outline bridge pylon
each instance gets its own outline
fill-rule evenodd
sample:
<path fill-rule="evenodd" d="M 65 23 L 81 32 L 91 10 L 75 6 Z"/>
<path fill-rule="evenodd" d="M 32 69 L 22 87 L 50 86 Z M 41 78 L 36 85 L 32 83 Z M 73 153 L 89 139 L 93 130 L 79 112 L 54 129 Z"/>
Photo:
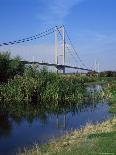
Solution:
<path fill-rule="evenodd" d="M 64 26 L 58 27 L 56 25 L 55 30 L 55 64 L 59 65 L 57 64 L 59 64 L 59 60 L 60 60 L 60 64 L 64 66 L 65 66 L 65 31 Z M 64 71 L 62 72 L 65 73 L 65 67 L 61 67 L 63 68 L 57 68 L 57 74 L 59 70 L 60 70 Z M 61 45 L 59 42 L 59 34 L 61 38 Z M 59 51 L 59 47 L 61 46 L 61 51 Z M 62 59 L 59 59 L 59 57 L 62 57 Z"/>

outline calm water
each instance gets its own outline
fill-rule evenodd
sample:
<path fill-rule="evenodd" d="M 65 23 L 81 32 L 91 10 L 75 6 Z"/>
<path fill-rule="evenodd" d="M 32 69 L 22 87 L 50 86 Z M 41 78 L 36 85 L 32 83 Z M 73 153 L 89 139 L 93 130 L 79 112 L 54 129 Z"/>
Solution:
<path fill-rule="evenodd" d="M 29 147 L 33 145 L 35 143 L 39 143 L 39 144 L 47 142 L 50 139 L 63 135 L 72 130 L 78 129 L 83 126 L 85 126 L 87 122 L 94 123 L 101 122 L 111 117 L 111 115 L 108 111 L 109 107 L 106 101 L 103 101 L 103 103 L 95 103 L 95 101 L 91 100 L 87 103 L 85 103 L 80 106 L 77 104 L 74 106 L 70 105 L 67 110 L 61 110 L 53 112 L 47 110 L 37 116 L 32 116 L 31 112 L 26 114 L 27 117 L 23 116 L 23 113 L 21 118 L 15 116 L 17 115 L 11 115 L 13 114 L 0 113 L 0 155 L 11 154 L 15 154 L 19 148 L 22 149 L 25 147 Z M 90 91 L 90 89 L 87 90 Z M 93 86 L 92 89 L 93 91 Z"/>

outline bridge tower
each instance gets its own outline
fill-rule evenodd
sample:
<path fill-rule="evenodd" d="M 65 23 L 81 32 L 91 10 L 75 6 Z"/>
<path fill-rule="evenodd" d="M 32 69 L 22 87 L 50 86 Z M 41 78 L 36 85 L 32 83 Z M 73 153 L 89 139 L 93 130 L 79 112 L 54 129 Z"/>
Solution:
<path fill-rule="evenodd" d="M 65 64 L 65 31 L 64 26 L 58 27 L 56 25 L 55 30 L 55 64 L 59 65 L 57 64 L 59 64 L 59 59 L 61 63 L 60 65 L 64 66 Z M 65 73 L 65 67 L 59 68 L 57 66 L 57 72 L 60 70 L 64 71 L 62 72 Z M 59 34 L 61 38 L 61 44 L 59 44 Z M 59 47 L 61 46 L 61 51 L 59 51 Z M 60 59 L 61 58 L 63 59 Z"/>

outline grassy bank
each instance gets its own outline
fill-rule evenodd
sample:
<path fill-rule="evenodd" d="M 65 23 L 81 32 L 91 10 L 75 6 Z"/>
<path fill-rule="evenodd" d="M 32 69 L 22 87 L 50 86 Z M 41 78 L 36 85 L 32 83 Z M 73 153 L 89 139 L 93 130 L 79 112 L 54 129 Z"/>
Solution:
<path fill-rule="evenodd" d="M 90 154 L 94 155 L 94 154 L 96 155 L 104 153 L 105 154 L 110 153 L 115 154 L 116 152 L 116 118 L 113 118 L 112 120 L 104 122 L 105 123 L 94 125 L 89 125 L 89 124 L 85 127 L 78 131 L 73 132 L 69 134 L 64 137 L 57 140 L 53 140 L 48 144 L 47 144 L 40 146 L 36 145 L 30 150 L 25 150 L 24 153 L 20 153 L 18 154 L 27 155 L 90 155 Z"/>

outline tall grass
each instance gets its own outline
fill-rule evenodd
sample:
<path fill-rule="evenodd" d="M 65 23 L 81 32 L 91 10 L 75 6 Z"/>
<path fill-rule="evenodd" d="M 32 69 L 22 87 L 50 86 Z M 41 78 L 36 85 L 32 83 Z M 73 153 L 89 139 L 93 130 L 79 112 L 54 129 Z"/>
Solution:
<path fill-rule="evenodd" d="M 111 106 L 110 110 L 109 111 L 115 114 L 116 114 L 116 81 L 111 81 L 113 82 L 109 82 L 106 86 L 104 91 L 107 98 L 108 99 Z"/>
<path fill-rule="evenodd" d="M 28 67 L 22 65 L 21 60 L 19 57 L 12 59 L 9 53 L 0 53 L 0 81 L 5 82 L 0 84 L 0 102 L 21 102 L 23 101 L 27 103 L 37 103 L 49 101 L 52 102 L 76 102 L 84 97 L 85 92 L 85 88 L 84 83 L 86 82 L 93 81 L 96 80 L 92 77 L 84 77 L 76 75 L 64 75 L 48 72 L 44 67 L 41 71 L 34 66 Z"/>
<path fill-rule="evenodd" d="M 85 86 L 84 87 L 83 81 L 75 77 L 68 77 L 49 72 L 45 69 L 38 71 L 32 68 L 33 67 L 27 67 L 29 68 L 25 68 L 24 75 L 22 76 L 15 76 L 14 79 L 12 79 L 8 80 L 8 82 L 1 85 L 0 86 L 0 101 L 6 102 L 13 101 L 11 102 L 18 101 L 36 102 L 40 101 L 42 102 L 49 101 L 67 101 L 69 102 L 77 100 L 82 99 L 84 94 L 84 90 Z"/>

